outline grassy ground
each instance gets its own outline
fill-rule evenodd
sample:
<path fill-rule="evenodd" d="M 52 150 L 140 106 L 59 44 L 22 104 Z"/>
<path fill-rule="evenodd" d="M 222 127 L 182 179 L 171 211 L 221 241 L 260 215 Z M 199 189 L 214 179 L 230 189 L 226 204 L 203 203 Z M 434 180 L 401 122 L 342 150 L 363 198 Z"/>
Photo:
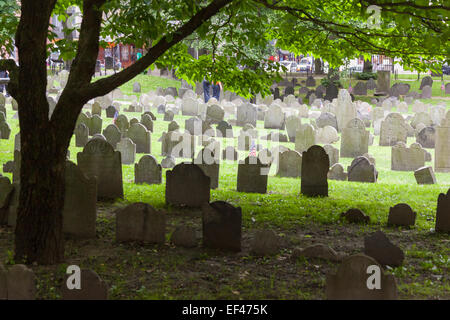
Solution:
<path fill-rule="evenodd" d="M 219 188 L 211 191 L 211 201 L 224 200 L 243 208 L 243 251 L 238 254 L 228 254 L 200 248 L 190 249 L 177 248 L 168 243 L 162 246 L 136 244 L 119 244 L 115 242 L 115 210 L 132 202 L 143 201 L 167 213 L 168 237 L 178 224 L 194 225 L 201 239 L 201 213 L 197 210 L 188 210 L 170 207 L 165 204 L 165 168 L 161 185 L 134 185 L 134 166 L 123 165 L 123 175 L 125 199 L 111 203 L 98 203 L 97 238 L 90 240 L 66 240 L 66 264 L 44 267 L 32 266 L 38 276 L 39 298 L 58 299 L 66 265 L 75 264 L 95 270 L 109 284 L 111 298 L 124 299 L 323 299 L 325 290 L 325 274 L 336 271 L 338 264 L 308 259 L 289 260 L 290 254 L 295 247 L 304 247 L 316 243 L 324 243 L 345 254 L 362 252 L 364 236 L 368 233 L 380 229 L 386 232 L 391 240 L 405 251 L 406 257 L 404 266 L 390 270 L 396 277 L 401 299 L 450 299 L 450 239 L 448 234 L 437 234 L 431 231 L 434 226 L 437 196 L 450 188 L 450 174 L 436 173 L 439 185 L 417 186 L 412 172 L 390 171 L 390 147 L 378 147 L 378 136 L 369 148 L 369 153 L 375 157 L 380 180 L 375 184 L 329 181 L 329 198 L 308 198 L 300 195 L 300 179 L 280 178 L 270 175 L 268 181 L 268 195 L 236 193 L 237 163 L 229 161 L 221 162 Z M 249 249 L 253 234 L 261 228 L 272 228 L 282 238 L 283 248 L 277 256 L 260 258 L 250 255 Z M 390 206 L 403 202 L 408 203 L 417 213 L 416 227 L 410 230 L 385 227 Z M 132 94 L 132 82 L 140 81 L 143 93 L 161 86 L 180 86 L 176 81 L 141 75 L 121 88 L 125 94 Z M 11 106 L 7 104 L 8 118 L 12 131 L 10 140 L 0 140 L 0 164 L 13 159 L 14 135 L 19 131 L 18 121 L 12 118 Z M 0 231 L 0 260 L 7 264 L 13 263 L 13 229 L 2 227 Z M 339 214 L 354 206 L 362 210 L 372 218 L 369 226 L 348 225 L 339 219 Z M 152 136 L 152 154 L 161 162 L 161 143 L 157 141 L 161 132 L 167 131 L 168 122 L 162 121 L 163 115 L 154 112 L 157 118 Z M 76 163 L 76 154 L 82 150 L 76 147 L 73 138 L 70 148 L 70 159 Z M 178 115 L 174 117 L 183 128 L 186 117 Z M 128 119 L 141 117 L 138 113 L 126 113 Z M 343 158 L 339 161 L 348 167 L 352 159 Z M 110 118 L 103 117 L 103 129 L 111 122 Z M 293 143 L 282 143 L 293 149 Z M 258 128 L 263 129 L 263 123 L 259 120 Z M 144 155 L 138 154 L 136 162 Z M 240 129 L 235 128 L 235 137 Z M 415 139 L 409 138 L 408 145 Z"/>

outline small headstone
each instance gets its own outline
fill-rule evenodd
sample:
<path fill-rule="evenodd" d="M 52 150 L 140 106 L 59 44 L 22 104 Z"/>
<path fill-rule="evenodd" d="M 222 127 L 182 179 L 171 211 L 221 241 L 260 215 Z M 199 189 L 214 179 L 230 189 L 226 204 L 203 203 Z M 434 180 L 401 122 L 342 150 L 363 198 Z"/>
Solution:
<path fill-rule="evenodd" d="M 197 246 L 197 242 L 196 233 L 195 229 L 193 227 L 185 226 L 178 226 L 174 231 L 171 236 L 171 241 L 175 246 L 188 248 L 192 248 Z"/>
<path fill-rule="evenodd" d="M 416 181 L 419 185 L 424 184 L 435 184 L 437 183 L 435 175 L 432 167 L 430 166 L 425 166 L 427 167 L 422 167 L 414 171 L 414 174 Z"/>
<path fill-rule="evenodd" d="M 267 192 L 267 182 L 268 178 L 267 173 L 270 164 L 263 164 L 258 157 L 248 156 L 245 160 L 240 162 L 238 166 L 237 185 L 237 192 L 257 193 L 261 193 L 263 194 Z"/>
<path fill-rule="evenodd" d="M 347 222 L 352 223 L 367 223 L 367 225 L 370 221 L 370 217 L 366 215 L 360 210 L 358 209 L 353 208 L 351 209 L 350 209 L 345 212 L 341 213 L 341 218 L 345 219 Z"/>
<path fill-rule="evenodd" d="M 251 253 L 258 255 L 272 255 L 276 254 L 279 250 L 280 246 L 280 240 L 273 230 L 261 230 L 257 231 L 251 243 Z"/>
<path fill-rule="evenodd" d="M 377 180 L 378 173 L 376 170 L 374 165 L 370 163 L 370 162 L 367 158 L 363 156 L 359 156 L 352 161 L 351 165 L 347 168 L 348 176 L 348 181 L 375 183 Z"/>
<path fill-rule="evenodd" d="M 101 279 L 97 273 L 89 269 L 81 269 L 80 286 L 82 287 L 79 289 L 68 289 L 67 285 L 68 277 L 71 275 L 66 275 L 63 282 L 61 291 L 63 300 L 108 300 L 108 287 L 106 283 Z"/>
<path fill-rule="evenodd" d="M 339 163 L 335 163 L 330 169 L 327 176 L 329 180 L 335 180 L 346 181 L 347 179 L 347 174 L 348 173 L 344 172 L 344 167 Z"/>
<path fill-rule="evenodd" d="M 17 264 L 10 267 L 7 276 L 7 282 L 8 300 L 36 300 L 36 278 L 34 272 L 26 266 L 22 264 Z"/>
<path fill-rule="evenodd" d="M 404 254 L 402 250 L 398 247 L 393 244 L 382 231 L 378 231 L 369 236 L 365 237 L 364 242 L 364 253 L 369 256 L 373 258 L 383 266 L 387 265 L 393 267 L 397 267 L 402 265 L 404 258 Z"/>
<path fill-rule="evenodd" d="M 444 193 L 439 194 L 437 204 L 436 219 L 435 230 L 438 232 L 450 232 L 450 188 L 445 195 Z"/>
<path fill-rule="evenodd" d="M 409 227 L 414 226 L 416 218 L 416 214 L 408 204 L 404 203 L 400 203 L 390 208 L 389 212 L 388 221 L 388 225 L 393 226 L 402 226 Z"/>

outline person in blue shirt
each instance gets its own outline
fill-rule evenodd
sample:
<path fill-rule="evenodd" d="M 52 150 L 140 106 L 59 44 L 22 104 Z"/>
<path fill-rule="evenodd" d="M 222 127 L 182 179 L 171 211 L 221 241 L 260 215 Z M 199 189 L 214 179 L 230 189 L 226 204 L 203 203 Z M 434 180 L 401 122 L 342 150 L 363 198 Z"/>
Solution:
<path fill-rule="evenodd" d="M 210 91 L 211 83 L 205 79 L 204 79 L 202 83 L 203 85 L 204 99 L 206 104 L 210 99 Z M 218 101 L 219 101 L 221 88 L 221 84 L 220 82 L 216 82 L 216 84 L 212 84 L 212 91 L 213 89 L 212 96 Z"/>

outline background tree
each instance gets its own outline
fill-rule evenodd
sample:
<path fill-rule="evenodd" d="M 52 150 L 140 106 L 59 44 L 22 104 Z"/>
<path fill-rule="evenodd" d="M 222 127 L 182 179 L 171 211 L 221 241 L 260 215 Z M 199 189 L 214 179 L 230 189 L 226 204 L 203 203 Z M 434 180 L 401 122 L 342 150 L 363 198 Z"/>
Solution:
<path fill-rule="evenodd" d="M 432 1 L 429 7 L 421 0 L 386 4 L 382 1 L 350 0 L 271 1 L 261 0 L 189 0 L 185 1 L 103 0 L 22 0 L 20 4 L 20 19 L 18 23 L 13 13 L 5 26 L 1 24 L 0 41 L 5 47 L 12 46 L 11 32 L 15 28 L 15 43 L 19 52 L 19 66 L 12 60 L 0 60 L 0 70 L 8 69 L 10 76 L 9 92 L 18 102 L 21 139 L 21 163 L 19 203 L 15 236 L 15 260 L 48 264 L 60 262 L 64 256 L 64 245 L 62 233 L 62 213 L 64 198 L 64 173 L 66 154 L 77 118 L 84 104 L 95 97 L 102 96 L 130 80 L 153 64 L 162 67 L 175 67 L 178 75 L 190 81 L 200 81 L 204 77 L 212 81 L 220 81 L 228 88 L 247 97 L 256 92 L 268 93 L 273 77 L 274 64 L 262 62 L 262 54 L 251 55 L 243 48 L 254 47 L 262 48 L 273 38 L 285 49 L 300 53 L 311 53 L 326 60 L 332 65 L 339 65 L 344 58 L 375 53 L 401 57 L 405 63 L 424 69 L 419 57 L 439 61 L 449 58 L 448 35 L 448 9 L 443 0 Z M 51 36 L 49 21 L 52 14 L 64 15 L 70 5 L 78 5 L 82 10 L 83 18 L 79 30 L 80 36 L 73 52 L 74 57 L 67 83 L 50 118 L 46 92 L 47 77 L 46 60 L 50 50 L 47 41 Z M 113 75 L 92 82 L 99 48 L 99 38 L 109 36 L 123 43 L 133 43 L 138 47 L 145 47 L 147 53 L 133 65 Z M 187 45 L 182 41 L 194 34 L 200 39 L 210 41 L 217 50 L 196 60 L 187 52 Z M 366 6 L 379 3 L 382 9 L 382 28 L 374 31 L 364 24 L 368 17 Z M 239 65 L 252 66 L 258 63 L 266 67 L 238 69 Z M 9 12 L 18 12 L 18 8 L 8 7 Z"/>

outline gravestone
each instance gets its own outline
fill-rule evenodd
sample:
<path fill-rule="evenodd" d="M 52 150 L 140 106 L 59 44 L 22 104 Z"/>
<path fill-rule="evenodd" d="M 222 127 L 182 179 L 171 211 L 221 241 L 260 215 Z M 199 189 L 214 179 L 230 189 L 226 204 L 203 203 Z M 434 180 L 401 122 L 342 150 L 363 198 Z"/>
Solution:
<path fill-rule="evenodd" d="M 77 165 L 70 161 L 66 161 L 65 176 L 65 190 L 63 214 L 63 232 L 78 238 L 95 238 L 96 234 L 96 213 L 97 191 L 97 182 L 95 177 L 87 178 Z"/>
<path fill-rule="evenodd" d="M 340 133 L 346 127 L 349 121 L 357 117 L 356 104 L 352 102 L 350 94 L 346 89 L 341 89 L 338 96 L 337 100 L 336 113 L 335 111 L 337 122 L 338 127 L 337 129 Z"/>
<path fill-rule="evenodd" d="M 255 255 L 261 256 L 272 255 L 278 253 L 280 246 L 280 239 L 276 233 L 272 230 L 261 230 L 256 232 L 253 239 L 251 243 L 251 253 Z"/>
<path fill-rule="evenodd" d="M 136 150 L 136 146 L 131 139 L 127 138 L 123 138 L 118 142 L 116 146 L 116 150 L 121 153 L 121 163 L 126 165 L 133 164 L 134 164 L 135 160 Z"/>
<path fill-rule="evenodd" d="M 165 193 L 166 197 L 166 203 L 177 206 L 197 207 L 201 207 L 205 202 L 209 203 L 210 195 L 210 178 L 206 176 L 200 167 L 195 164 L 182 163 L 175 166 L 173 169 L 166 172 L 166 189 Z"/>
<path fill-rule="evenodd" d="M 220 121 L 216 127 L 216 136 L 220 138 L 233 138 L 233 130 L 232 126 L 227 122 L 225 121 Z"/>
<path fill-rule="evenodd" d="M 96 102 L 95 101 L 92 105 L 92 107 L 91 112 L 93 116 L 95 114 L 101 117 L 102 109 L 100 103 Z"/>
<path fill-rule="evenodd" d="M 438 232 L 450 232 L 450 188 L 445 195 L 444 193 L 439 194 L 437 204 L 436 219 L 435 230 Z"/>
<path fill-rule="evenodd" d="M 375 90 L 377 86 L 377 85 L 373 78 L 370 78 L 367 82 L 367 89 L 370 90 Z"/>
<path fill-rule="evenodd" d="M 363 156 L 359 156 L 352 161 L 351 165 L 347 168 L 348 176 L 348 181 L 360 182 L 375 183 L 377 180 L 378 173 L 376 170 L 374 165 L 370 163 L 368 159 Z"/>
<path fill-rule="evenodd" d="M 364 238 L 364 254 L 373 258 L 380 264 L 383 266 L 398 267 L 402 265 L 404 258 L 404 254 L 402 250 L 397 246 L 392 243 L 382 231 L 378 231 Z"/>
<path fill-rule="evenodd" d="M 356 254 L 345 258 L 339 268 L 336 275 L 328 274 L 326 278 L 326 295 L 328 300 L 397 300 L 397 288 L 395 278 L 391 275 L 386 275 L 374 258 L 361 254 Z M 371 274 L 368 270 L 373 266 L 378 266 L 381 274 L 380 285 L 379 289 L 369 289 L 368 284 L 368 279 Z"/>
<path fill-rule="evenodd" d="M 237 185 L 237 192 L 260 193 L 265 194 L 267 191 L 267 182 L 268 178 L 267 173 L 268 168 L 270 168 L 270 164 L 263 164 L 258 157 L 248 156 L 244 161 L 240 161 L 238 166 Z"/>
<path fill-rule="evenodd" d="M 414 212 L 408 204 L 404 203 L 400 203 L 390 208 L 389 213 L 388 219 L 388 223 L 387 224 L 391 226 L 400 226 L 409 227 L 414 226 L 416 218 L 416 212 Z"/>
<path fill-rule="evenodd" d="M 355 95 L 361 95 L 366 96 L 367 94 L 367 84 L 365 82 L 359 81 L 355 86 L 352 93 Z"/>
<path fill-rule="evenodd" d="M 308 76 L 306 80 L 306 87 L 315 87 L 316 85 L 316 81 L 313 76 Z"/>
<path fill-rule="evenodd" d="M 256 127 L 257 115 L 257 108 L 251 104 L 247 104 L 240 105 L 237 109 L 237 113 L 236 118 L 237 120 L 236 125 L 239 126 L 243 126 L 246 124 L 250 124 L 254 127 Z"/>
<path fill-rule="evenodd" d="M 11 132 L 11 130 L 7 122 L 0 122 L 0 139 L 3 139 L 8 140 Z"/>
<path fill-rule="evenodd" d="M 136 145 L 136 153 L 151 153 L 151 134 L 143 125 L 139 123 L 136 123 L 131 126 L 130 127 L 127 132 L 127 137 L 131 139 Z"/>
<path fill-rule="evenodd" d="M 436 172 L 450 172 L 450 115 L 450 111 L 447 111 L 446 118 L 442 121 L 440 126 L 436 127 L 435 144 L 435 165 L 434 167 Z"/>
<path fill-rule="evenodd" d="M 116 149 L 117 143 L 120 142 L 121 138 L 121 133 L 118 127 L 114 124 L 109 124 L 103 131 L 103 135 L 106 139 L 106 141 L 110 143 L 113 147 L 115 149 Z"/>
<path fill-rule="evenodd" d="M 390 83 L 391 80 L 390 71 L 384 71 L 378 70 L 377 73 L 377 85 L 376 92 L 380 94 L 385 94 L 387 95 L 389 91 L 391 86 Z"/>
<path fill-rule="evenodd" d="M 163 168 L 172 168 L 176 166 L 175 158 L 171 156 L 166 156 L 161 162 L 162 169 Z"/>
<path fill-rule="evenodd" d="M 150 115 L 148 114 L 144 114 L 141 116 L 141 120 L 140 122 L 148 131 L 153 132 L 153 121 Z"/>
<path fill-rule="evenodd" d="M 319 128 L 317 129 L 316 138 L 316 143 L 321 144 L 331 144 L 336 142 L 340 139 L 337 131 L 334 127 L 330 126 L 326 126 L 323 128 Z"/>
<path fill-rule="evenodd" d="M 316 120 L 316 125 L 320 128 L 322 128 L 326 126 L 331 126 L 335 128 L 337 131 L 338 126 L 337 124 L 337 120 L 335 115 L 329 112 L 323 112 Z"/>
<path fill-rule="evenodd" d="M 236 251 L 236 252 L 241 251 L 242 212 L 240 207 L 236 207 L 224 201 L 217 201 L 210 203 L 205 203 L 202 207 L 202 220 L 203 242 L 203 246 L 209 248 Z"/>
<path fill-rule="evenodd" d="M 125 134 L 129 128 L 130 126 L 127 116 L 123 114 L 119 114 L 121 115 L 118 115 L 116 120 L 114 123 L 119 129 L 122 134 L 122 136 L 125 136 Z"/>
<path fill-rule="evenodd" d="M 197 116 L 199 113 L 199 106 L 198 102 L 195 98 L 185 97 L 182 101 L 181 109 L 182 111 L 182 115 L 193 116 Z"/>
<path fill-rule="evenodd" d="M 290 142 L 295 142 L 295 138 L 297 130 L 300 128 L 301 124 L 301 118 L 293 115 L 286 118 L 286 129 L 288 136 Z"/>
<path fill-rule="evenodd" d="M 83 123 L 81 123 L 77 125 L 77 126 L 74 133 L 75 133 L 75 143 L 76 147 L 84 147 L 88 141 L 89 139 L 89 128 Z"/>
<path fill-rule="evenodd" d="M 8 216 L 8 209 L 10 201 L 11 196 L 14 190 L 14 186 L 11 183 L 8 177 L 2 176 L 0 174 L 0 225 L 4 225 L 7 224 Z"/>
<path fill-rule="evenodd" d="M 425 150 L 417 143 L 413 143 L 408 149 L 405 144 L 400 141 L 396 146 L 392 147 L 391 154 L 391 170 L 396 171 L 414 171 L 420 168 L 425 166 Z"/>
<path fill-rule="evenodd" d="M 315 197 L 320 196 L 328 196 L 328 189 L 327 174 L 329 170 L 329 158 L 325 150 L 320 146 L 314 145 L 302 154 L 301 184 L 301 193 L 307 196 Z"/>
<path fill-rule="evenodd" d="M 206 176 L 210 177 L 210 189 L 214 189 L 218 188 L 219 175 L 220 161 L 220 144 L 217 150 L 212 150 L 207 147 L 202 149 L 198 154 L 196 159 L 194 163 L 200 167 Z"/>
<path fill-rule="evenodd" d="M 118 112 L 118 111 L 115 106 L 111 106 L 113 105 L 109 106 L 108 106 L 105 111 L 106 113 L 106 117 L 109 118 L 114 118 L 116 112 Z"/>
<path fill-rule="evenodd" d="M 327 144 L 323 146 L 324 149 L 328 155 L 329 156 L 330 166 L 331 167 L 335 164 L 339 162 L 340 155 L 339 154 L 339 149 L 338 149 L 333 146 L 329 144 Z"/>
<path fill-rule="evenodd" d="M 426 86 L 432 87 L 433 83 L 433 79 L 429 76 L 424 76 L 426 77 L 422 78 L 421 84 L 419 89 L 421 90 Z"/>
<path fill-rule="evenodd" d="M 316 144 L 316 133 L 313 127 L 309 124 L 302 124 L 296 133 L 295 144 L 295 150 L 301 153 L 309 149 L 311 146 Z"/>
<path fill-rule="evenodd" d="M 423 148 L 434 148 L 435 146 L 435 141 L 436 129 L 433 127 L 426 127 L 419 131 L 419 132 L 416 138 L 416 142 L 420 144 Z"/>
<path fill-rule="evenodd" d="M 95 114 L 96 115 L 92 115 L 89 122 L 89 135 L 91 135 L 100 134 L 102 129 L 102 121 L 101 117 Z"/>
<path fill-rule="evenodd" d="M 330 83 L 327 87 L 326 85 L 326 94 L 324 98 L 326 100 L 330 101 L 330 103 L 334 99 L 338 97 L 338 89 L 334 83 Z"/>
<path fill-rule="evenodd" d="M 379 146 L 395 146 L 398 142 L 402 142 L 406 143 L 408 133 L 405 121 L 402 115 L 398 113 L 391 113 L 381 122 L 380 131 L 380 135 Z"/>
<path fill-rule="evenodd" d="M 292 150 L 288 150 L 280 153 L 278 163 L 278 169 L 276 175 L 280 177 L 292 177 L 294 178 L 301 177 L 302 161 L 302 157 L 300 153 L 296 151 Z"/>
<path fill-rule="evenodd" d="M 112 146 L 107 141 L 100 139 L 92 139 L 87 143 L 82 152 L 77 153 L 77 163 L 82 172 L 89 178 L 96 176 L 97 178 L 97 195 L 99 200 L 113 200 L 117 198 L 123 198 L 122 166 L 121 161 L 121 156 L 120 152 L 114 150 Z"/>
<path fill-rule="evenodd" d="M 214 104 L 208 106 L 206 112 L 206 121 L 208 121 L 210 123 L 219 123 L 219 122 L 224 120 L 225 113 L 223 108 L 218 105 Z"/>
<path fill-rule="evenodd" d="M 67 288 L 67 282 L 69 275 L 65 275 L 62 286 L 61 293 L 63 300 L 108 300 L 108 287 L 106 283 L 101 279 L 97 273 L 92 270 L 88 269 L 81 269 L 80 282 L 80 289 L 73 289 L 71 290 Z"/>
<path fill-rule="evenodd" d="M 414 171 L 414 174 L 416 181 L 419 185 L 424 184 L 435 184 L 437 183 L 435 175 L 432 167 L 431 166 L 427 166 L 425 167 L 421 167 Z"/>
<path fill-rule="evenodd" d="M 152 155 L 144 155 L 139 161 L 139 162 L 135 164 L 135 184 L 140 184 L 144 183 L 151 184 L 161 184 L 162 180 L 162 170 L 161 166 L 157 161 Z"/>
<path fill-rule="evenodd" d="M 165 214 L 161 211 L 156 210 L 149 204 L 138 202 L 116 211 L 116 240 L 119 242 L 137 241 L 147 243 L 165 244 L 165 239 L 166 219 Z"/>
<path fill-rule="evenodd" d="M 197 240 L 195 228 L 187 226 L 178 226 L 174 231 L 171 236 L 170 241 L 176 246 L 188 248 L 192 248 L 197 246 Z"/>
<path fill-rule="evenodd" d="M 173 121 L 174 117 L 174 112 L 171 110 L 167 110 L 166 112 L 165 110 L 163 121 Z"/>
<path fill-rule="evenodd" d="M 139 82 L 134 82 L 133 85 L 133 92 L 136 93 L 140 93 L 141 91 L 141 86 Z"/>
<path fill-rule="evenodd" d="M 347 179 L 347 174 L 348 173 L 344 172 L 344 167 L 339 163 L 335 163 L 330 169 L 327 175 L 327 178 L 330 180 L 335 180 L 346 181 Z"/>
<path fill-rule="evenodd" d="M 31 269 L 26 266 L 22 264 L 16 264 L 9 268 L 7 275 L 7 281 L 8 300 L 35 300 L 37 291 L 36 286 L 36 278 L 34 273 Z"/>
<path fill-rule="evenodd" d="M 348 122 L 346 126 L 342 131 L 342 139 L 341 143 L 340 156 L 343 157 L 354 158 L 362 155 L 368 152 L 369 140 L 369 131 L 366 131 L 364 123 L 358 118 L 355 118 Z"/>
<path fill-rule="evenodd" d="M 282 107 L 276 106 L 278 105 L 274 105 L 268 108 L 270 109 L 266 112 L 264 120 L 264 128 L 267 129 L 278 129 L 283 130 L 284 128 L 284 120 L 285 122 L 284 114 L 281 108 Z"/>

